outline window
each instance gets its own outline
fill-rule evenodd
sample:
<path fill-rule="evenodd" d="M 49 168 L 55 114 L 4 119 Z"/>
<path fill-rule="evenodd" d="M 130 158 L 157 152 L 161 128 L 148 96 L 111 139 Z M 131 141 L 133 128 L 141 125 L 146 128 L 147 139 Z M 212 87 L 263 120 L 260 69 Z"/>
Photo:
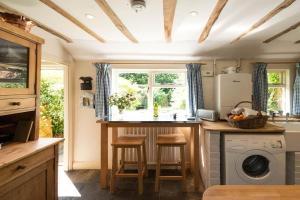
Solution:
<path fill-rule="evenodd" d="M 283 111 L 285 113 L 290 111 L 290 103 L 289 82 L 288 80 L 289 76 L 289 71 L 287 70 L 277 70 L 273 69 L 275 70 L 268 70 L 268 111 L 272 111 L 278 113 L 279 111 Z"/>
<path fill-rule="evenodd" d="M 125 70 L 113 69 L 113 92 L 122 93 L 132 93 L 136 98 L 136 100 L 129 109 L 131 111 L 148 111 L 152 113 L 154 101 L 159 105 L 159 113 L 184 113 L 187 109 L 187 97 L 186 78 L 186 74 L 185 70 L 176 70 L 172 71 L 168 70 L 155 71 L 149 70 L 140 70 L 139 72 L 131 70 Z"/>

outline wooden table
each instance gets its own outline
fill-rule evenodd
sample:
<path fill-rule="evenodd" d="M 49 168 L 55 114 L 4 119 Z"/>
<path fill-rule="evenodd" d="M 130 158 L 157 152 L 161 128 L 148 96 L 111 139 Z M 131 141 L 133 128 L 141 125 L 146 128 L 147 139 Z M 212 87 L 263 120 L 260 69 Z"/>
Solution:
<path fill-rule="evenodd" d="M 206 190 L 203 196 L 203 200 L 300 200 L 300 185 L 237 185 L 219 185 L 217 186 L 212 186 Z"/>
<path fill-rule="evenodd" d="M 124 117 L 124 120 L 117 119 L 113 119 L 97 121 L 97 123 L 101 123 L 101 150 L 100 148 L 101 154 L 101 167 L 100 184 L 101 188 L 107 188 L 108 184 L 108 129 L 112 127 L 112 139 L 116 138 L 118 134 L 118 128 L 135 127 L 191 127 L 191 136 L 190 140 L 191 144 L 191 166 L 194 177 L 194 186 L 196 191 L 199 187 L 200 182 L 199 159 L 199 130 L 201 121 L 190 120 L 184 119 L 179 119 L 175 120 L 170 117 L 158 118 L 149 117 L 145 116 L 136 116 L 133 118 L 128 118 Z"/>

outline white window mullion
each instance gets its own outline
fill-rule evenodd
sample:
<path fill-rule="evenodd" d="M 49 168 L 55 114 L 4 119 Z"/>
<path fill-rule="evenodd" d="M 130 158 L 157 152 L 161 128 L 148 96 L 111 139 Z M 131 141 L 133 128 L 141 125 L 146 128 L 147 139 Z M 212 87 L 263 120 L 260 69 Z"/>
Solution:
<path fill-rule="evenodd" d="M 150 111 L 150 114 L 153 109 L 153 86 L 152 88 L 153 84 L 153 73 L 151 71 L 147 74 L 149 74 L 148 83 L 148 111 Z"/>

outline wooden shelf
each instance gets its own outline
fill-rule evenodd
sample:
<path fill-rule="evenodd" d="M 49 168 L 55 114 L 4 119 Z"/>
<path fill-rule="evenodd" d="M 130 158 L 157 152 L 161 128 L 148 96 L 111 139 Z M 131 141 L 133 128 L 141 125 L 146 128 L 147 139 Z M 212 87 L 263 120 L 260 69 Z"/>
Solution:
<path fill-rule="evenodd" d="M 9 124 L 0 124 L 0 129 L 13 127 L 16 125 L 12 123 Z"/>

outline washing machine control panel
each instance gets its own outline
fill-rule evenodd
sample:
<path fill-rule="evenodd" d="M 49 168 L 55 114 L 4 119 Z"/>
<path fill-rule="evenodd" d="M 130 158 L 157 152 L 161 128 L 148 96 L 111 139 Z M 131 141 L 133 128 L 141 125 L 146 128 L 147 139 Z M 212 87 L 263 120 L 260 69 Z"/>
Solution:
<path fill-rule="evenodd" d="M 251 135 L 238 135 L 234 134 L 236 135 L 225 135 L 225 147 L 226 151 L 236 152 L 240 152 L 249 150 L 254 149 L 260 149 L 272 152 L 278 152 L 285 151 L 286 146 L 285 143 L 284 137 L 281 135 L 261 135 L 257 134 Z"/>

